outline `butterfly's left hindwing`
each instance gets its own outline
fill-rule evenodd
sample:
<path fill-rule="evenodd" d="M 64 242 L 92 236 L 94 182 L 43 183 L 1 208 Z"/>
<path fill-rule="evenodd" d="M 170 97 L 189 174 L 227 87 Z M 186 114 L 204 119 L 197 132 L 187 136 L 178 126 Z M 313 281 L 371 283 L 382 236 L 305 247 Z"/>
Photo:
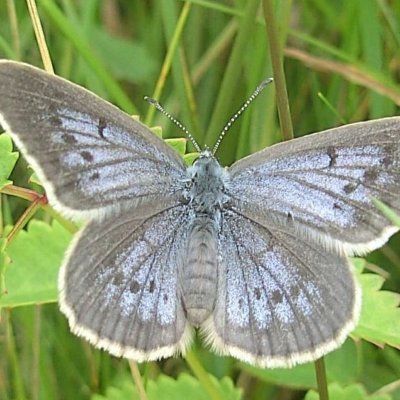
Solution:
<path fill-rule="evenodd" d="M 62 310 L 68 317 L 72 331 L 84 337 L 98 347 L 103 348 L 117 356 L 122 356 L 140 361 L 152 360 L 184 352 L 191 339 L 191 330 L 186 320 L 181 301 L 177 262 L 181 259 L 180 255 L 186 235 L 186 214 L 181 206 L 164 211 L 145 220 L 135 214 L 127 214 L 99 222 L 91 221 L 75 240 L 66 259 L 59 276 L 60 304 Z"/>
<path fill-rule="evenodd" d="M 247 362 L 266 367 L 286 367 L 313 360 L 340 346 L 354 327 L 358 319 L 360 310 L 360 293 L 346 258 L 327 251 L 318 245 L 307 242 L 292 229 L 288 228 L 283 231 L 276 228 L 265 227 L 234 212 L 226 211 L 224 215 L 219 241 L 219 262 L 217 299 L 213 315 L 204 325 L 203 329 L 214 350 L 225 355 L 231 355 Z"/>
<path fill-rule="evenodd" d="M 185 168 L 182 159 L 162 140 L 154 135 L 147 127 L 87 90 L 60 78 L 28 65 L 9 61 L 0 61 L 0 123 L 12 136 L 45 185 L 46 191 L 52 203 L 65 214 L 72 217 L 87 216 L 98 216 L 130 207 L 145 207 L 155 203 L 165 202 L 165 208 L 177 202 L 175 195 L 175 185 L 185 176 Z"/>
<path fill-rule="evenodd" d="M 380 246 L 397 230 L 378 210 L 373 203 L 374 197 L 400 213 L 400 117 L 382 119 L 352 124 L 296 139 L 272 146 L 238 161 L 229 169 L 232 179 L 229 190 L 232 201 L 232 207 L 252 219 L 261 220 L 266 224 L 293 225 L 297 228 L 298 234 L 323 244 L 327 247 L 346 252 L 347 254 L 364 253 Z"/>

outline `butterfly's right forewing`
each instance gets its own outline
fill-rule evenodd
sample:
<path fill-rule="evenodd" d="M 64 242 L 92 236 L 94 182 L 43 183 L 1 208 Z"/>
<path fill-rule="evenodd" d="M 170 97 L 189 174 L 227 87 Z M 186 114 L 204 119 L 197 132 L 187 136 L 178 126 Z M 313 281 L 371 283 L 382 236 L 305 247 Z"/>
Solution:
<path fill-rule="evenodd" d="M 283 227 L 287 225 L 296 227 L 299 234 L 324 245 L 328 248 L 343 251 L 348 254 L 364 253 L 380 246 L 398 229 L 374 206 L 373 199 L 379 199 L 396 211 L 400 212 L 400 117 L 394 117 L 347 125 L 275 145 L 238 161 L 229 169 L 232 179 L 229 189 L 232 207 L 250 218 L 272 225 L 277 224 Z"/>

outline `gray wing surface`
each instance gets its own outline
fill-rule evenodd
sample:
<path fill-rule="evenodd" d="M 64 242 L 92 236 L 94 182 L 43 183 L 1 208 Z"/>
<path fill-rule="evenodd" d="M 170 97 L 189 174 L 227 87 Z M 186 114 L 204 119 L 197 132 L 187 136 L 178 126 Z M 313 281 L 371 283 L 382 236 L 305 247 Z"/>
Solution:
<path fill-rule="evenodd" d="M 185 167 L 179 155 L 146 127 L 109 103 L 86 90 L 61 78 L 48 74 L 41 70 L 26 64 L 0 60 L 0 123 L 12 136 L 21 150 L 38 173 L 45 186 L 50 199 L 60 210 L 71 216 L 104 214 L 108 210 L 113 210 L 126 204 L 138 206 L 156 202 L 165 202 L 166 208 L 174 194 L 174 185 L 184 176 Z"/>
<path fill-rule="evenodd" d="M 276 229 L 269 229 L 236 213 L 226 212 L 223 219 L 219 242 L 218 297 L 213 315 L 203 326 L 206 336 L 215 351 L 225 355 L 231 355 L 245 361 L 265 367 L 286 367 L 313 360 L 341 345 L 358 320 L 360 309 L 360 292 L 345 257 L 326 251 L 323 247 L 309 242 L 298 236 L 294 230 L 281 231 Z"/>
<path fill-rule="evenodd" d="M 176 353 L 183 353 L 191 340 L 192 332 L 186 320 L 181 301 L 180 289 L 177 274 L 177 262 L 186 233 L 186 218 L 183 208 L 179 206 L 164 211 L 149 218 L 143 219 L 125 214 L 116 218 L 90 222 L 72 244 L 59 276 L 60 306 L 68 318 L 71 330 L 76 334 L 84 337 L 97 347 L 105 349 L 115 355 L 134 359 L 140 362 L 170 356 Z"/>
<path fill-rule="evenodd" d="M 251 218 L 269 224 L 294 225 L 300 234 L 304 235 L 349 254 L 369 251 L 382 245 L 397 230 L 378 210 L 373 203 L 373 198 L 378 199 L 400 213 L 400 117 L 394 117 L 372 121 L 352 124 L 307 136 L 272 146 L 236 162 L 229 169 L 232 179 L 228 194 L 232 197 L 232 207 Z"/>

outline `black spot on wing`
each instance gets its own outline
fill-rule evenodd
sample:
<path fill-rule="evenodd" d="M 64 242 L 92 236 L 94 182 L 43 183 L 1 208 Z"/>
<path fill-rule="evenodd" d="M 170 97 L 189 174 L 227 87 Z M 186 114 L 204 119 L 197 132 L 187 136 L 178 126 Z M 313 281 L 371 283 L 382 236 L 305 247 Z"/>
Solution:
<path fill-rule="evenodd" d="M 334 167 L 336 164 L 337 155 L 335 147 L 331 146 L 327 148 L 327 154 L 329 157 L 330 158 L 329 167 Z"/>
<path fill-rule="evenodd" d="M 274 290 L 271 295 L 271 299 L 274 304 L 277 304 L 282 302 L 283 298 L 282 292 L 278 290 Z"/>
<path fill-rule="evenodd" d="M 98 128 L 98 132 L 100 137 L 104 138 L 104 130 L 106 127 L 107 126 L 106 121 L 103 117 L 100 117 L 99 120 Z"/>
<path fill-rule="evenodd" d="M 75 145 L 77 142 L 76 138 L 72 135 L 67 133 L 63 133 L 62 138 L 63 142 L 69 145 Z"/>
<path fill-rule="evenodd" d="M 395 153 L 395 146 L 384 146 L 384 153 L 385 155 L 382 162 L 382 165 L 387 168 L 390 167 L 392 167 L 394 163 Z"/>
<path fill-rule="evenodd" d="M 118 273 L 114 275 L 112 279 L 112 283 L 117 286 L 119 286 L 123 283 L 124 279 L 122 274 L 120 273 Z"/>
<path fill-rule="evenodd" d="M 82 151 L 80 154 L 84 160 L 89 162 L 93 161 L 93 156 L 91 152 L 87 151 Z"/>
<path fill-rule="evenodd" d="M 94 172 L 90 175 L 89 179 L 93 181 L 98 179 L 100 178 L 100 174 L 96 171 L 97 172 Z"/>
<path fill-rule="evenodd" d="M 375 168 L 370 168 L 365 171 L 363 177 L 366 184 L 372 184 L 375 182 L 379 175 L 379 171 Z"/>
<path fill-rule="evenodd" d="M 352 182 L 347 184 L 343 187 L 343 191 L 347 194 L 350 194 L 354 192 L 357 188 L 358 187 L 358 183 L 357 183 Z"/>
<path fill-rule="evenodd" d="M 129 290 L 133 293 L 138 293 L 140 289 L 140 284 L 136 281 L 132 281 L 130 285 Z"/>
<path fill-rule="evenodd" d="M 342 210 L 342 208 L 336 201 L 333 205 L 333 208 L 338 210 Z"/>
<path fill-rule="evenodd" d="M 155 282 L 153 278 L 150 282 L 149 287 L 149 292 L 152 293 L 154 292 L 155 288 Z"/>

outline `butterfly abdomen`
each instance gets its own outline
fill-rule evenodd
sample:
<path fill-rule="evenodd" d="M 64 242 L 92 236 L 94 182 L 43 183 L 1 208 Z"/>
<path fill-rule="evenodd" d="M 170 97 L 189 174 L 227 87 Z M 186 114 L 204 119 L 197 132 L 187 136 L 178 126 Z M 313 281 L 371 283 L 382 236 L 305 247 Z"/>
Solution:
<path fill-rule="evenodd" d="M 216 297 L 217 287 L 217 245 L 215 223 L 210 217 L 197 217 L 193 224 L 193 227 L 188 236 L 188 242 L 182 264 L 181 276 L 182 280 L 183 301 L 187 316 L 188 321 L 193 325 L 197 327 L 201 325 L 209 316 L 213 312 Z"/>

